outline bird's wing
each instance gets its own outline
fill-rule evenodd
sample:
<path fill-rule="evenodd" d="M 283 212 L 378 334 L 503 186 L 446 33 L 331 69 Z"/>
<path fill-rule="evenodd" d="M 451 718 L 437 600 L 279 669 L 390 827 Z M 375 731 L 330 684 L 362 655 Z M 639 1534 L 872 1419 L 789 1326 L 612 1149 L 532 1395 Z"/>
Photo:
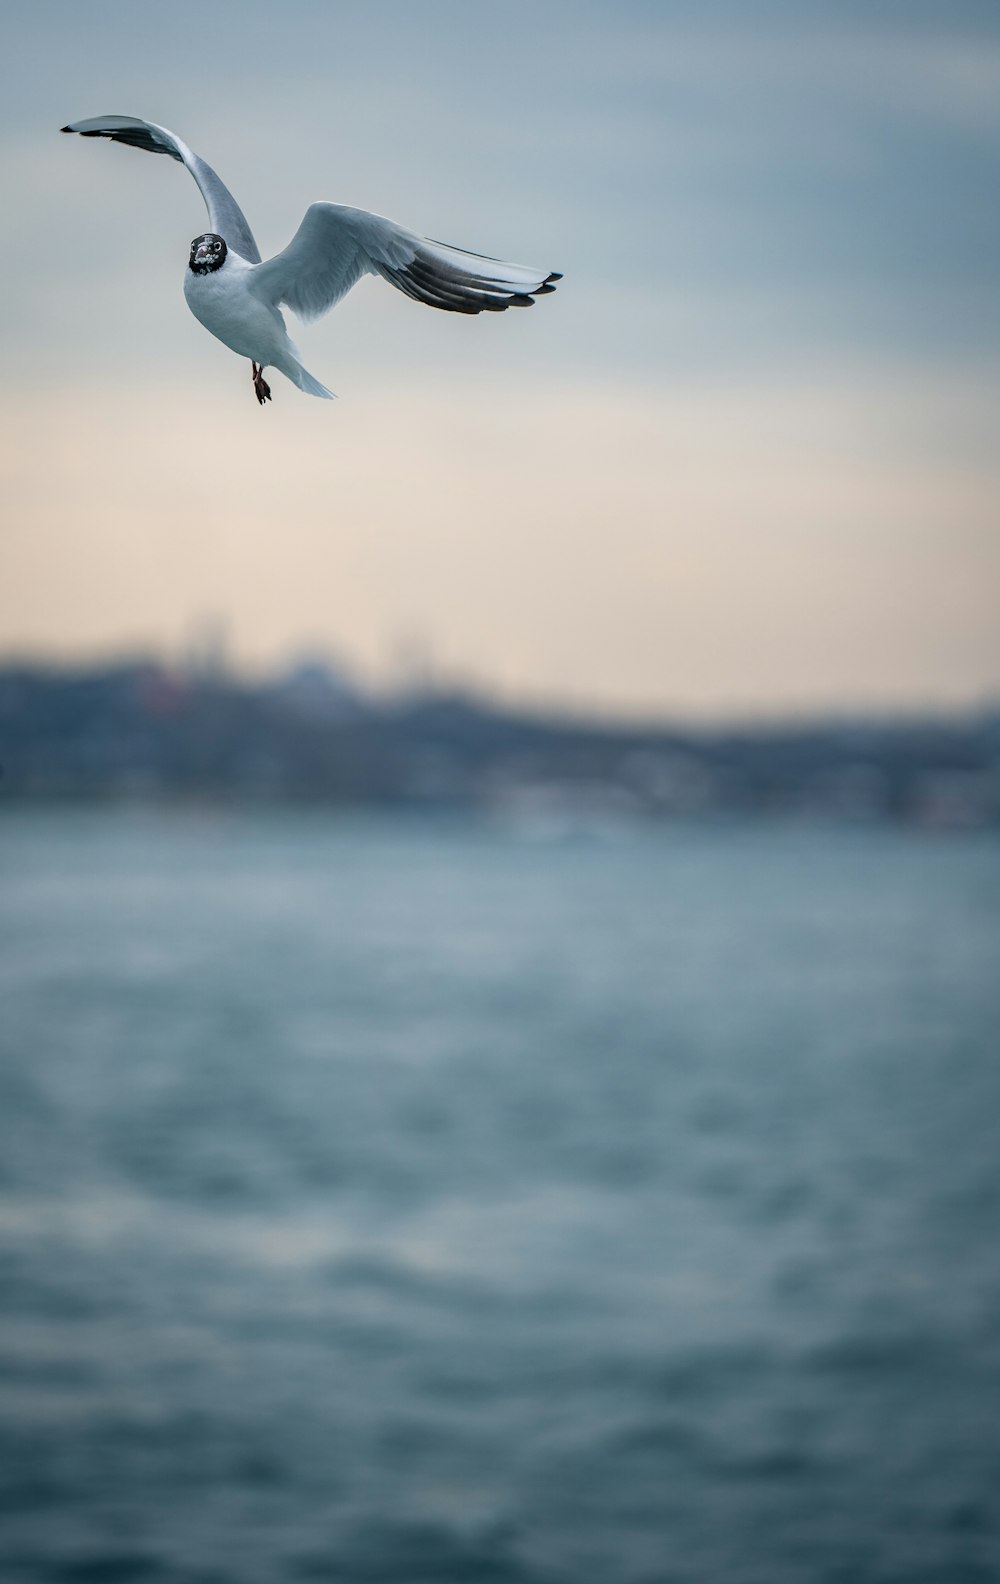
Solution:
<path fill-rule="evenodd" d="M 358 209 L 327 203 L 311 204 L 294 238 L 282 252 L 257 267 L 250 279 L 250 288 L 260 299 L 274 305 L 284 303 L 303 319 L 315 319 L 330 309 L 364 274 L 378 274 L 416 300 L 444 310 L 475 314 L 485 310 L 501 311 L 512 306 L 530 306 L 535 297 L 551 292 L 560 275 L 484 257 L 417 236 L 383 217 Z"/>
<path fill-rule="evenodd" d="M 207 206 L 211 228 L 225 239 L 228 246 L 250 263 L 259 264 L 261 256 L 249 224 L 232 195 L 212 168 L 196 155 L 170 131 L 153 123 L 127 116 L 108 115 L 69 124 L 61 129 L 64 133 L 77 133 L 85 137 L 103 137 L 154 153 L 168 155 L 184 164 L 195 180 Z"/>

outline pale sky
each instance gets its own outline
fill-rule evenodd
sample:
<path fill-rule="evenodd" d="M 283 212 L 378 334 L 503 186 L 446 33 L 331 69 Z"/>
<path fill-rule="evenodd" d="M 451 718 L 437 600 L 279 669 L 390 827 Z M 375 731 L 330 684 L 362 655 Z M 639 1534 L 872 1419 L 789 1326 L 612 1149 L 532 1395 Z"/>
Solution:
<path fill-rule="evenodd" d="M 989 2 L 821 0 L 509 4 L 298 1 L 174 0 L 169 8 L 41 0 L 9 23 L 1 109 L 5 325 L 1 413 L 5 508 L 0 547 L 0 652 L 86 658 L 141 648 L 179 657 L 195 624 L 220 617 L 236 664 L 254 670 L 326 650 L 378 681 L 403 641 L 427 647 L 441 678 L 499 691 L 508 700 L 647 714 L 724 715 L 979 705 L 1000 698 L 1000 10 Z M 64 121 L 110 112 L 141 115 L 171 127 L 220 172 L 246 210 L 265 257 L 284 246 L 311 200 L 352 202 L 464 247 L 564 271 L 561 290 L 529 311 L 471 318 L 435 313 L 368 279 L 318 325 L 290 324 L 308 368 L 340 397 L 321 404 L 273 376 L 274 404 L 257 409 L 248 368 L 190 318 L 181 290 L 190 239 L 207 225 L 200 195 L 180 165 L 131 150 L 57 135 Z"/>

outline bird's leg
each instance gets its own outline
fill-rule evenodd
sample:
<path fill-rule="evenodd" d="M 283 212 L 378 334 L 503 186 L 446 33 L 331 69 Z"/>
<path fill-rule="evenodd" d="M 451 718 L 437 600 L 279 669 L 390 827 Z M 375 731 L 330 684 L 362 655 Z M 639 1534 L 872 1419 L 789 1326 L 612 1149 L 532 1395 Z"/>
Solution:
<path fill-rule="evenodd" d="M 263 378 L 263 365 L 259 365 L 252 360 L 252 379 L 256 396 L 259 404 L 263 405 L 265 401 L 272 399 L 270 387 Z"/>

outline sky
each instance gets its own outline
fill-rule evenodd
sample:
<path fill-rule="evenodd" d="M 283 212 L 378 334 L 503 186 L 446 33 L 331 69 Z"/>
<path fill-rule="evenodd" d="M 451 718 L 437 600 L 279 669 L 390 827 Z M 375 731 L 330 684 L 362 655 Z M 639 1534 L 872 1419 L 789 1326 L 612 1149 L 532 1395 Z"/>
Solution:
<path fill-rule="evenodd" d="M 145 650 L 179 660 L 208 621 L 225 631 L 231 664 L 251 674 L 328 654 L 380 686 L 415 654 L 441 683 L 490 691 L 508 702 L 635 716 L 739 718 L 838 712 L 975 708 L 1000 701 L 1000 28 L 996 0 L 677 0 L 551 0 L 546 6 L 301 0 L 174 0 L 170 8 L 39 0 L 8 20 L 0 111 L 4 363 L 0 407 L 4 510 L 0 538 L 0 654 L 86 660 Z M 308 399 L 275 374 L 273 404 L 257 408 L 247 366 L 195 323 L 181 296 L 190 239 L 207 226 L 198 190 L 179 164 L 109 144 L 57 136 L 65 121 L 107 113 L 137 114 L 170 127 L 218 170 L 248 214 L 265 257 L 285 246 L 312 200 L 354 203 L 465 248 L 563 271 L 561 288 L 530 311 L 472 317 L 433 313 L 371 278 L 317 325 L 290 325 L 308 368 L 339 395 L 335 404 Z"/>

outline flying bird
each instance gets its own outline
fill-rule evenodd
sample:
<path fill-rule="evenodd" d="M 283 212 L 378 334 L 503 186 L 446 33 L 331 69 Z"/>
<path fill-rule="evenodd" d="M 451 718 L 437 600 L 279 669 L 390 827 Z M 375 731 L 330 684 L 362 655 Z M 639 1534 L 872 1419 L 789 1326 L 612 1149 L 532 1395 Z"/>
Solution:
<path fill-rule="evenodd" d="M 185 298 L 193 314 L 206 329 L 238 355 L 251 359 L 253 388 L 260 405 L 272 397 L 263 369 L 275 367 L 303 392 L 324 399 L 334 395 L 303 367 L 300 354 L 288 336 L 280 305 L 285 305 L 306 321 L 329 311 L 365 274 L 377 274 L 415 300 L 443 310 L 470 314 L 531 306 L 535 298 L 552 292 L 562 274 L 504 262 L 418 236 L 384 217 L 355 208 L 324 202 L 311 203 L 294 237 L 283 251 L 264 262 L 245 216 L 215 171 L 169 130 L 138 118 L 109 115 L 68 124 L 60 131 L 88 137 L 102 137 L 180 161 L 192 175 L 206 203 L 211 230 L 192 240 L 184 285 Z"/>

